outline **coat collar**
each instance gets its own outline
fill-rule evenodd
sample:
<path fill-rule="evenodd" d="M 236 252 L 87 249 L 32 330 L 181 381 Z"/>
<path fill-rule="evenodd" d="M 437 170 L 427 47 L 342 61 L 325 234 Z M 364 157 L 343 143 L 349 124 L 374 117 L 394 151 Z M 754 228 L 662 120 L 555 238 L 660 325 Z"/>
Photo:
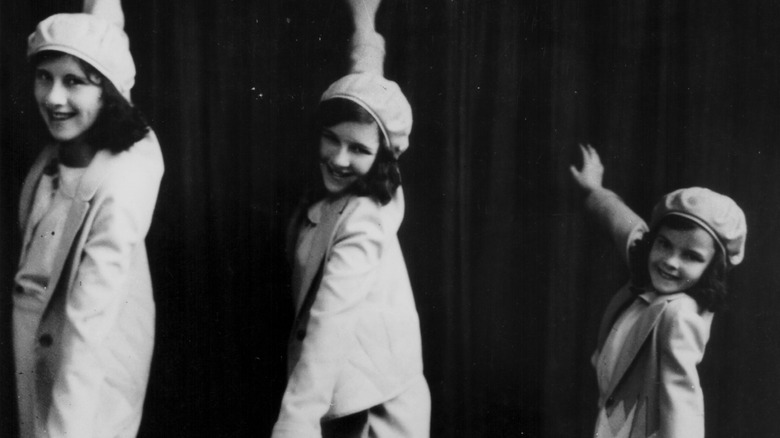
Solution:
<path fill-rule="evenodd" d="M 296 316 L 300 311 L 302 304 L 321 266 L 326 253 L 329 248 L 339 220 L 346 210 L 352 196 L 342 196 L 340 197 L 323 199 L 310 207 L 307 212 L 307 218 L 310 226 L 316 227 L 315 236 L 296 295 Z"/>
<path fill-rule="evenodd" d="M 657 325 L 669 302 L 673 301 L 685 295 L 684 293 L 666 294 L 660 294 L 651 289 L 646 289 L 638 295 L 631 290 L 632 286 L 625 285 L 611 301 L 601 327 L 599 338 L 599 351 L 601 350 L 608 334 L 617 317 L 623 311 L 637 299 L 642 300 L 648 306 L 632 328 L 624 344 L 624 349 L 619 356 L 609 384 L 608 395 L 613 392 L 633 362 L 649 336 Z"/>
<path fill-rule="evenodd" d="M 41 152 L 28 173 L 23 184 L 20 199 L 19 218 L 18 218 L 21 231 L 24 232 L 27 226 L 27 222 L 32 209 L 35 194 L 40 180 L 45 168 L 57 155 L 57 148 L 53 145 L 49 145 Z"/>
<path fill-rule="evenodd" d="M 76 237 L 81 229 L 89 207 L 89 203 L 108 174 L 112 152 L 105 150 L 100 150 L 95 155 L 86 170 L 76 190 L 74 199 L 68 211 L 61 239 L 54 258 L 49 284 L 56 287 Z M 22 189 L 19 216 L 19 222 L 23 232 L 27 229 L 31 211 L 38 185 L 46 166 L 58 157 L 58 145 L 48 145 L 41 153 L 29 172 Z"/>
<path fill-rule="evenodd" d="M 24 228 L 29 215 L 32 204 L 37 187 L 44 170 L 52 161 L 57 159 L 59 149 L 56 144 L 50 144 L 43 149 L 34 163 L 29 172 L 22 187 L 19 217 L 20 225 Z M 108 173 L 108 164 L 113 154 L 107 150 L 100 150 L 95 155 L 86 170 L 76 191 L 75 196 L 78 199 L 86 202 L 92 199 Z"/>

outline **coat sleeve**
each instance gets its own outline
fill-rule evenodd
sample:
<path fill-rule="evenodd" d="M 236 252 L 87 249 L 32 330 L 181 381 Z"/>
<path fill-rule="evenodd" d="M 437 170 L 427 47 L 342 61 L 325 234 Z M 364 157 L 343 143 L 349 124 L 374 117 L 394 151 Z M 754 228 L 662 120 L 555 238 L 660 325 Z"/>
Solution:
<path fill-rule="evenodd" d="M 143 241 L 149 228 L 162 174 L 162 161 L 156 143 L 143 146 L 152 149 L 151 157 L 129 152 L 120 153 L 121 165 L 112 167 L 107 178 L 95 196 L 95 218 L 88 230 L 83 253 L 74 255 L 78 264 L 72 288 L 66 294 L 64 327 L 61 336 L 61 363 L 54 376 L 51 405 L 46 422 L 46 429 L 51 437 L 90 437 L 98 406 L 100 386 L 104 384 L 104 371 L 99 358 L 99 353 L 108 334 L 117 322 L 122 303 L 126 300 L 129 278 L 128 273 L 135 250 Z"/>
<path fill-rule="evenodd" d="M 376 15 L 382 0 L 346 0 L 353 19 L 354 30 L 350 40 L 350 73 L 372 72 L 382 76 L 385 56 L 385 39 L 376 31 L 375 24 Z"/>
<path fill-rule="evenodd" d="M 710 321 L 689 307 L 683 306 L 671 306 L 664 314 L 663 320 L 659 322 L 659 376 L 660 380 L 659 397 L 660 408 L 659 413 L 659 436 L 669 438 L 704 438 L 704 407 L 703 394 L 698 375 L 697 366 L 703 358 L 705 347 L 709 337 Z"/>
<path fill-rule="evenodd" d="M 367 198 L 354 198 L 359 204 L 338 226 L 332 247 L 326 258 L 321 281 L 311 308 L 300 358 L 291 373 L 283 399 L 278 420 L 274 428 L 273 437 L 321 437 L 320 421 L 329 409 L 338 376 L 352 350 L 357 347 L 354 328 L 367 297 L 376 282 L 385 239 L 378 205 Z"/>
<path fill-rule="evenodd" d="M 622 201 L 620 197 L 612 191 L 603 188 L 589 192 L 586 201 L 586 213 L 595 220 L 601 228 L 609 233 L 616 247 L 627 264 L 629 259 L 629 251 L 636 241 L 640 239 L 648 229 L 646 223 Z"/>

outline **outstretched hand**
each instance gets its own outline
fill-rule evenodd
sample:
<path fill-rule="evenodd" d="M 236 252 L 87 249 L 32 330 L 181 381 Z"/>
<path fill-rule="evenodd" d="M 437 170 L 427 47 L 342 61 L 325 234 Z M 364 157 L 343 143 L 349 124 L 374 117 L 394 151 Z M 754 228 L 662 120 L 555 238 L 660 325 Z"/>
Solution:
<path fill-rule="evenodd" d="M 604 169 L 599 156 L 595 149 L 590 145 L 585 145 L 579 144 L 581 150 L 583 161 L 582 168 L 578 170 L 574 165 L 570 166 L 570 171 L 575 182 L 584 190 L 588 192 L 601 188 L 603 179 Z"/>

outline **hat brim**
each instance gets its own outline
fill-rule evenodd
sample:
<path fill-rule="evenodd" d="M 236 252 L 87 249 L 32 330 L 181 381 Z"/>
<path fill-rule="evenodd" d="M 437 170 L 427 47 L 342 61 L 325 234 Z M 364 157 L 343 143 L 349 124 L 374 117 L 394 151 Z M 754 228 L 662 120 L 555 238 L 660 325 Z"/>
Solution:
<path fill-rule="evenodd" d="M 680 211 L 670 211 L 657 219 L 653 225 L 653 228 L 657 227 L 660 222 L 665 218 L 671 216 L 676 216 L 685 218 L 695 223 L 705 230 L 713 239 L 719 247 L 726 260 L 728 260 L 728 253 L 726 250 L 725 246 L 714 230 L 705 222 L 696 216 Z"/>

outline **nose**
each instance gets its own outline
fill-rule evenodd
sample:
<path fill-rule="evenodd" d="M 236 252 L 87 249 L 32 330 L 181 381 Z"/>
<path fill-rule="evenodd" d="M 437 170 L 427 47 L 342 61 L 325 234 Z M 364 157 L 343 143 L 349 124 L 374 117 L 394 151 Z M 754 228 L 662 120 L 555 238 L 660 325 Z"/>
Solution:
<path fill-rule="evenodd" d="M 66 103 L 67 97 L 65 88 L 60 84 L 58 82 L 54 82 L 49 88 L 46 92 L 44 96 L 44 102 L 48 108 L 55 107 L 63 105 Z"/>
<path fill-rule="evenodd" d="M 331 160 L 333 165 L 339 167 L 345 168 L 349 166 L 349 155 L 346 147 L 340 147 L 333 155 Z"/>
<path fill-rule="evenodd" d="M 669 254 L 668 256 L 663 259 L 663 264 L 664 262 L 665 267 L 672 269 L 676 269 L 679 267 L 680 263 L 680 259 L 678 255 L 676 254 Z"/>

